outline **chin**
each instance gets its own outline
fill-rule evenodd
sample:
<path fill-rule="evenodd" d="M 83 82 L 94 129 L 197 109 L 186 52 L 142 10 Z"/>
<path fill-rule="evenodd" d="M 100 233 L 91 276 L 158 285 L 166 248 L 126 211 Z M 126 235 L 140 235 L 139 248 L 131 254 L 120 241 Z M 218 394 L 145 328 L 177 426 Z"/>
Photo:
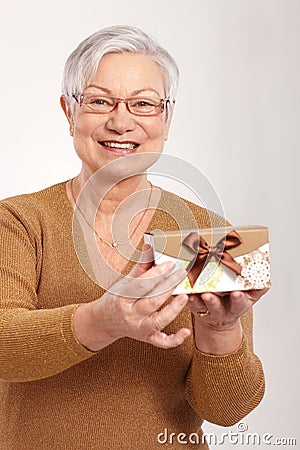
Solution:
<path fill-rule="evenodd" d="M 140 153 L 136 152 L 131 154 L 121 155 L 114 155 L 117 157 L 112 160 L 108 162 L 100 168 L 97 171 L 102 180 L 107 182 L 112 181 L 117 182 L 135 175 L 140 174 L 146 173 L 148 168 L 155 164 L 155 163 L 159 158 L 161 154 L 160 152 L 153 153 L 155 152 Z"/>

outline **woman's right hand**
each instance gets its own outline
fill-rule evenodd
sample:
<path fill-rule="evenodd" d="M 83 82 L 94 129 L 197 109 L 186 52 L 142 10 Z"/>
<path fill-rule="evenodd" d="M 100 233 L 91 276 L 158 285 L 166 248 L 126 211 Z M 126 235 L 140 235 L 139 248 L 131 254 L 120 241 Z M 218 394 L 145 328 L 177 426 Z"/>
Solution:
<path fill-rule="evenodd" d="M 73 315 L 73 326 L 76 337 L 83 346 L 92 351 L 98 351 L 120 338 L 128 337 L 154 345 L 161 348 L 171 348 L 182 344 L 187 336 L 192 333 L 188 328 L 182 328 L 172 335 L 168 335 L 162 330 L 174 320 L 186 305 L 188 301 L 188 296 L 184 294 L 174 296 L 171 302 L 163 307 L 164 304 L 171 295 L 175 287 L 185 278 L 186 274 L 184 270 L 173 270 L 175 266 L 171 263 L 163 263 L 156 266 L 152 266 L 151 256 L 152 250 L 147 244 L 143 249 L 142 255 L 140 260 L 129 274 L 129 276 L 123 278 L 113 286 L 113 293 L 108 291 L 100 298 L 92 302 L 79 306 Z"/>

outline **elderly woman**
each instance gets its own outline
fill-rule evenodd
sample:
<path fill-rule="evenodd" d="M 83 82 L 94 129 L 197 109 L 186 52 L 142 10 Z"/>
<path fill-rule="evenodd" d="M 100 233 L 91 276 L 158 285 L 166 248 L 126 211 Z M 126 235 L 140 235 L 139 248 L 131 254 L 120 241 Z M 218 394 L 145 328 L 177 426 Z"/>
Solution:
<path fill-rule="evenodd" d="M 172 57 L 138 28 L 117 26 L 101 30 L 83 41 L 68 59 L 65 68 L 61 104 L 68 121 L 76 152 L 82 162 L 81 172 L 71 180 L 53 186 L 39 192 L 3 200 L 0 205 L 0 308 L 0 375 L 1 381 L 0 424 L 0 448 L 4 450 L 93 449 L 152 450 L 164 444 L 166 448 L 209 448 L 202 437 L 201 425 L 204 420 L 224 426 L 234 425 L 261 401 L 264 391 L 264 377 L 261 363 L 252 351 L 252 306 L 265 291 L 233 292 L 224 299 L 210 292 L 200 296 L 170 295 L 187 273 L 165 263 L 153 266 L 151 248 L 142 244 L 144 232 L 154 229 L 169 230 L 177 228 L 176 220 L 167 213 L 171 203 L 179 216 L 184 216 L 184 208 L 189 208 L 199 228 L 222 224 L 222 218 L 151 184 L 147 179 L 147 168 L 158 159 L 167 138 L 172 117 L 178 70 Z M 133 255 L 140 251 L 140 260 L 136 263 Z M 112 226 L 118 211 L 117 226 Z"/>

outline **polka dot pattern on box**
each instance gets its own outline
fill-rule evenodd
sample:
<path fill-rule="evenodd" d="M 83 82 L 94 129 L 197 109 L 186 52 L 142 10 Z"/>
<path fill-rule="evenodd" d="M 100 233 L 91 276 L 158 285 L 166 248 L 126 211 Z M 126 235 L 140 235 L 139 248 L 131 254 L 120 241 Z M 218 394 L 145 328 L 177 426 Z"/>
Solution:
<path fill-rule="evenodd" d="M 242 268 L 241 276 L 238 277 L 238 281 L 242 284 L 245 289 L 261 289 L 266 287 L 270 287 L 271 283 L 270 276 L 270 264 L 269 253 L 265 251 L 256 250 L 241 257 L 240 264 Z"/>

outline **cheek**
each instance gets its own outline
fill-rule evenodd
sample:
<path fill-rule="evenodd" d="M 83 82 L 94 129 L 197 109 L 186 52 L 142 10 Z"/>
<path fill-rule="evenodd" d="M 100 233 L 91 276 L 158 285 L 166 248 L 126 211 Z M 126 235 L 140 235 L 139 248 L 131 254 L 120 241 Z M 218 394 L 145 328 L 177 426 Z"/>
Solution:
<path fill-rule="evenodd" d="M 74 121 L 74 136 L 81 137 L 83 137 L 90 136 L 92 132 L 93 128 L 93 127 L 90 121 L 88 121 L 83 118 L 80 118 Z"/>
<path fill-rule="evenodd" d="M 157 123 L 149 124 L 145 129 L 146 134 L 148 138 L 148 139 L 158 141 L 164 141 L 167 135 L 167 125 L 164 120 L 161 120 Z"/>
<path fill-rule="evenodd" d="M 88 137 L 92 136 L 95 131 L 101 124 L 97 115 L 93 114 L 86 114 L 79 112 L 78 111 L 74 118 L 73 129 L 74 127 L 74 134 L 76 134 L 79 138 L 82 137 Z"/>
<path fill-rule="evenodd" d="M 93 143 L 93 133 L 95 129 L 95 124 L 93 124 L 91 120 L 88 120 L 84 117 L 79 117 L 74 120 L 73 137 L 73 144 L 77 154 L 82 159 L 84 155 L 90 153 L 90 152 L 94 146 Z"/>

